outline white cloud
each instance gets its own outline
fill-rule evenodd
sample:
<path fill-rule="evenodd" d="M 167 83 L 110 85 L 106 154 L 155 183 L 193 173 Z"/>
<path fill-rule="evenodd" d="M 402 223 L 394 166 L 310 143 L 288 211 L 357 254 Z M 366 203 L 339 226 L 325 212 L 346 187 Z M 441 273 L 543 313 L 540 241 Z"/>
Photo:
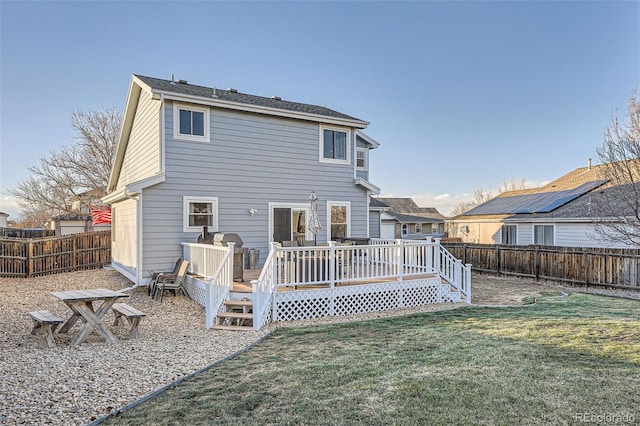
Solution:
<path fill-rule="evenodd" d="M 6 194 L 2 194 L 0 197 L 0 211 L 9 214 L 9 220 L 16 220 L 21 214 L 21 209 L 18 205 L 14 198 Z"/>

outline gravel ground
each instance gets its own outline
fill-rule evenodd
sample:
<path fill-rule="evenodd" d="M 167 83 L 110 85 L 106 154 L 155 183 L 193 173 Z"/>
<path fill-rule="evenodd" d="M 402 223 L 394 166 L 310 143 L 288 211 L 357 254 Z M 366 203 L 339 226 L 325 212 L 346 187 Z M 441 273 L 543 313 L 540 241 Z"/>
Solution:
<path fill-rule="evenodd" d="M 108 344 L 94 331 L 84 343 L 72 350 L 67 346 L 80 327 L 80 322 L 67 334 L 54 334 L 58 348 L 49 349 L 43 336 L 31 336 L 32 323 L 27 311 L 46 309 L 64 318 L 70 316 L 70 311 L 62 302 L 50 295 L 52 291 L 92 288 L 124 289 L 132 284 L 114 270 L 94 270 L 27 279 L 0 279 L 0 415 L 1 425 L 33 424 L 83 425 L 126 405 L 180 378 L 228 356 L 254 343 L 273 330 L 275 325 L 256 332 L 241 332 L 205 330 L 204 309 L 186 297 L 165 295 L 162 303 L 149 299 L 144 288 L 132 289 L 127 303 L 148 314 L 141 322 L 139 339 Z M 525 297 L 551 290 L 576 291 L 581 289 L 511 279 L 473 276 L 474 304 L 517 304 Z M 277 326 L 294 326 L 368 319 L 455 308 L 463 304 L 443 304 L 388 312 L 380 312 L 343 318 L 329 318 L 291 323 L 282 323 Z M 110 312 L 104 319 L 118 339 L 124 339 L 129 331 L 127 326 L 112 326 L 115 316 Z M 640 292 L 596 289 L 590 291 L 610 295 L 640 298 Z"/>

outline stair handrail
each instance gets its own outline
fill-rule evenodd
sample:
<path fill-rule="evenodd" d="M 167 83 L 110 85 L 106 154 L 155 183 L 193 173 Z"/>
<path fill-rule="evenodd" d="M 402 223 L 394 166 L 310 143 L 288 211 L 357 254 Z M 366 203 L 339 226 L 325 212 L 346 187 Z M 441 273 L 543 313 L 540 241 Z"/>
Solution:
<path fill-rule="evenodd" d="M 460 292 L 462 299 L 471 304 L 471 264 L 467 264 L 463 265 L 461 260 L 456 258 L 455 256 L 440 244 L 440 239 L 436 238 L 436 244 L 439 248 L 438 252 L 439 258 L 436 264 L 438 274 Z"/>
<path fill-rule="evenodd" d="M 253 330 L 257 331 L 268 322 L 273 298 L 273 294 L 276 290 L 275 269 L 275 261 L 278 245 L 278 243 L 270 243 L 270 250 L 261 272 L 257 280 L 252 280 L 253 308 Z"/>
<path fill-rule="evenodd" d="M 235 243 L 228 243 L 228 250 L 211 277 L 206 277 L 205 309 L 206 313 L 206 328 L 209 329 L 212 327 L 217 314 L 221 312 L 224 302 L 229 299 L 229 294 L 233 285 L 233 256 Z M 224 272 L 226 272 L 222 285 L 220 285 L 220 278 Z"/>

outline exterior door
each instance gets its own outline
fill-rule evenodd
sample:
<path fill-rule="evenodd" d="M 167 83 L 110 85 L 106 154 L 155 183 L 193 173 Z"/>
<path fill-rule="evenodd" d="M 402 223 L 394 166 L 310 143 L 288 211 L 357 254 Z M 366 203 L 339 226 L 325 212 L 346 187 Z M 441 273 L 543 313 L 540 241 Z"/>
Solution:
<path fill-rule="evenodd" d="M 274 232 L 273 237 L 273 241 L 281 243 L 284 241 L 288 241 L 292 240 L 292 235 L 291 216 L 292 208 L 274 208 L 273 211 L 273 226 Z"/>

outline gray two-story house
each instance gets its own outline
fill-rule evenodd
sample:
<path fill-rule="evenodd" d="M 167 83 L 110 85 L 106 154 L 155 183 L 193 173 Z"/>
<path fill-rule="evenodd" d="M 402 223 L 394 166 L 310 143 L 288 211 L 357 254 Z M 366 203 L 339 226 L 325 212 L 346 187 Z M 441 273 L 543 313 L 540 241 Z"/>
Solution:
<path fill-rule="evenodd" d="M 149 279 L 151 270 L 169 269 L 182 254 L 181 242 L 196 242 L 205 225 L 209 232 L 236 232 L 243 241 L 243 247 L 259 249 L 264 258 L 271 241 L 310 240 L 321 242 L 348 237 L 368 237 L 370 195 L 379 193 L 379 188 L 369 182 L 369 151 L 379 146 L 377 142 L 362 132 L 367 126 L 367 122 L 325 107 L 241 93 L 233 89 L 224 90 L 176 81 L 133 75 L 128 92 L 122 129 L 106 196 L 102 201 L 112 206 L 112 266 L 137 284 L 145 284 Z M 311 191 L 317 195 L 321 230 L 314 236 L 308 228 Z"/>

